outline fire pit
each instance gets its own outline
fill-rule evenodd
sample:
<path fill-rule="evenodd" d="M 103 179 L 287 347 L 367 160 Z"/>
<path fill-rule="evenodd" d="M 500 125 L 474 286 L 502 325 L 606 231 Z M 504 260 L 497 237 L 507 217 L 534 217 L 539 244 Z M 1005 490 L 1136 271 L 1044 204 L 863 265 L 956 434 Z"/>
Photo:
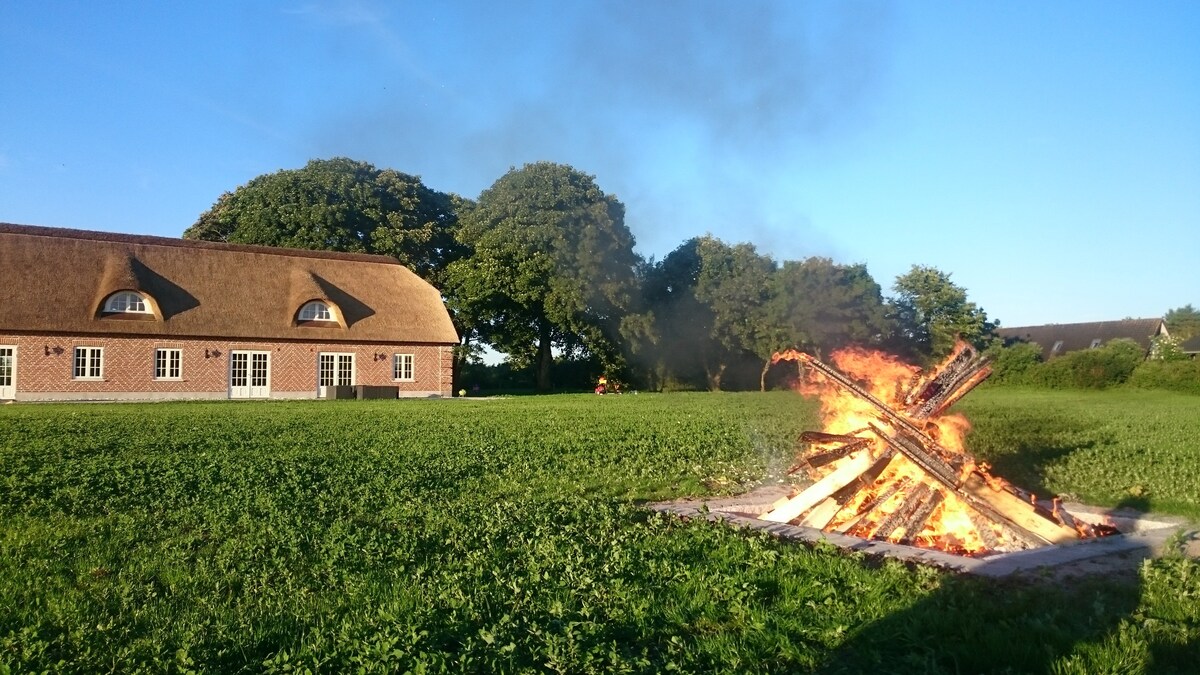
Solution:
<path fill-rule="evenodd" d="M 684 516 L 716 518 L 768 531 L 779 536 L 811 541 L 824 540 L 849 549 L 891 556 L 979 574 L 1000 575 L 1036 568 L 1065 566 L 1084 572 L 1105 558 L 1099 569 L 1107 569 L 1120 560 L 1138 560 L 1161 551 L 1168 540 L 1181 540 L 1183 521 L 1062 504 L 1058 498 L 1041 498 L 989 473 L 989 467 L 966 452 L 962 441 L 970 423 L 944 411 L 991 374 L 986 357 L 961 342 L 944 362 L 927 373 L 878 352 L 848 349 L 833 354 L 835 368 L 796 350 L 776 354 L 773 360 L 798 362 L 801 372 L 800 391 L 820 398 L 825 429 L 800 435 L 798 461 L 787 473 L 805 472 L 810 480 L 803 489 L 767 488 L 733 499 L 657 504 L 654 508 Z"/>

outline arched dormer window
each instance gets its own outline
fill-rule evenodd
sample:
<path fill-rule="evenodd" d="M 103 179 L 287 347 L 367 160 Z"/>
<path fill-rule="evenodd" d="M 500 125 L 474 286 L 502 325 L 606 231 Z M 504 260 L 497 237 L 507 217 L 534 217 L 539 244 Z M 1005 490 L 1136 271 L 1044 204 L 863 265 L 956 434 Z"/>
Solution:
<path fill-rule="evenodd" d="M 321 301 L 310 301 L 301 308 L 297 318 L 300 322 L 311 321 L 336 322 L 336 319 L 328 304 Z"/>
<path fill-rule="evenodd" d="M 121 291 L 110 296 L 106 299 L 102 311 L 107 314 L 154 314 L 151 306 L 141 294 L 130 291 Z"/>

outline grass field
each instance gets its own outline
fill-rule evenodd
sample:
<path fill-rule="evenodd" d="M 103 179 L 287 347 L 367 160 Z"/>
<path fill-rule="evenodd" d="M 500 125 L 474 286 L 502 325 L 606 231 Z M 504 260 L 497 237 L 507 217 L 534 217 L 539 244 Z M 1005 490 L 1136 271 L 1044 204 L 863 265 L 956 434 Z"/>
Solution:
<path fill-rule="evenodd" d="M 790 393 L 528 397 L 499 400 L 6 406 L 0 409 L 0 671 L 367 672 L 1192 672 L 1200 659 L 1200 564 L 1176 557 L 1145 565 L 1136 580 L 1093 579 L 1071 584 L 980 580 L 861 558 L 827 547 L 787 545 L 762 536 L 647 514 L 638 500 L 734 491 L 787 465 L 797 433 L 816 424 L 814 406 Z M 1193 517 L 1200 515 L 1200 397 L 1139 392 L 1064 393 L 994 389 L 977 390 L 961 406 L 976 425 L 970 445 L 1016 483 L 1101 504 L 1135 504 Z"/>

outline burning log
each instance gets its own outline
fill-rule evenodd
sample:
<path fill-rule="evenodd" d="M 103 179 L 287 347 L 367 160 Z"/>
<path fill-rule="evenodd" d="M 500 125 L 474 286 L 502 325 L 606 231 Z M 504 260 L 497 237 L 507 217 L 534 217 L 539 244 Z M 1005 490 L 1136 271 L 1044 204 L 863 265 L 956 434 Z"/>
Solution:
<path fill-rule="evenodd" d="M 975 552 L 1021 549 L 1101 534 L 1071 517 L 1056 500 L 1045 503 L 993 476 L 966 453 L 941 444 L 944 411 L 991 374 L 987 359 L 963 343 L 927 378 L 911 367 L 888 363 L 897 372 L 892 392 L 879 381 L 863 386 L 840 371 L 808 355 L 793 351 L 775 355 L 773 361 L 794 360 L 842 398 L 834 407 L 855 432 L 808 431 L 799 440 L 813 450 L 794 469 L 807 466 L 817 482 L 792 497 L 781 500 L 762 518 L 775 522 L 796 522 L 807 526 L 887 540 Z"/>
<path fill-rule="evenodd" d="M 905 397 L 906 413 L 914 419 L 922 420 L 939 415 L 991 374 L 990 359 L 980 354 L 972 347 L 964 342 L 959 344 L 948 360 L 934 375 L 928 382 Z"/>
<path fill-rule="evenodd" d="M 786 523 L 796 518 L 853 481 L 870 468 L 873 462 L 870 450 L 864 450 L 853 453 L 840 462 L 837 469 L 799 495 L 776 505 L 774 509 L 762 517 L 766 520 Z"/>

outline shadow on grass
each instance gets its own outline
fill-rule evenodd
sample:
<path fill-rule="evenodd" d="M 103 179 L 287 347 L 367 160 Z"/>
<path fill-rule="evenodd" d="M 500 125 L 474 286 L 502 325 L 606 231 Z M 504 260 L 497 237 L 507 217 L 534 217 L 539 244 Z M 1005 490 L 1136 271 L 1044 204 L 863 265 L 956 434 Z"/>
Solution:
<path fill-rule="evenodd" d="M 1038 673 L 1063 670 L 1063 665 L 1073 665 L 1066 672 L 1127 672 L 1123 665 L 1109 660 L 1121 656 L 1105 654 L 1097 659 L 1086 659 L 1087 652 L 1116 632 L 1123 619 L 1130 616 L 1139 605 L 1140 585 L 1135 573 L 1117 580 L 1096 577 L 1064 581 L 1051 578 L 996 579 L 962 575 L 947 577 L 937 591 L 914 606 L 862 627 L 854 636 L 831 654 L 818 673 L 961 673 L 992 672 Z M 1086 663 L 1072 663 L 1083 651 Z"/>

